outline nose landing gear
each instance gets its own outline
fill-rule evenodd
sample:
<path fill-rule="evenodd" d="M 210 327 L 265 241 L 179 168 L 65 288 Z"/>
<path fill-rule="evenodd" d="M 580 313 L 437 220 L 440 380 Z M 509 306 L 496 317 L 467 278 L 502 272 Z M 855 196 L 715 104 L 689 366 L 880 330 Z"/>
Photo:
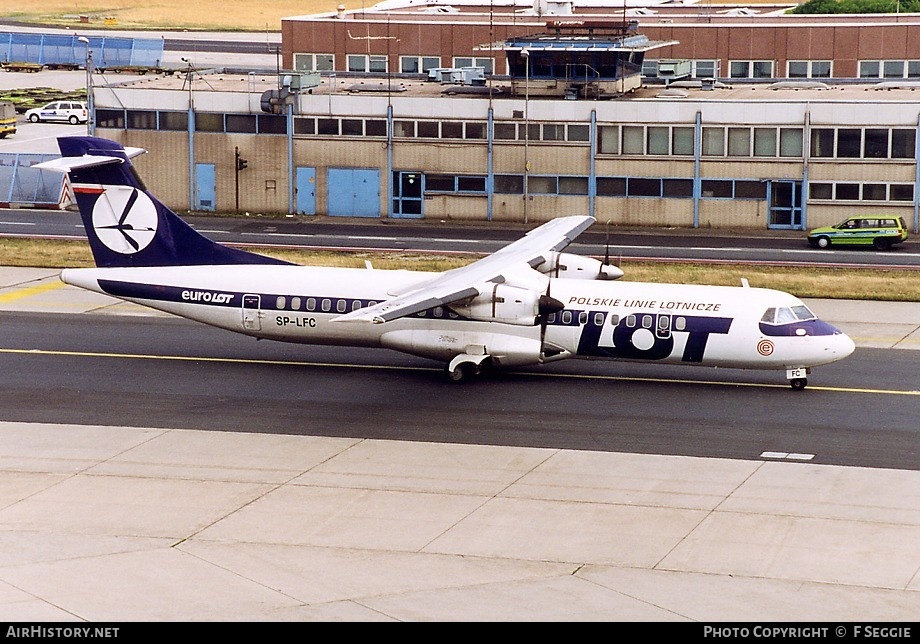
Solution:
<path fill-rule="evenodd" d="M 809 372 L 809 368 L 794 368 L 786 370 L 786 375 L 792 389 L 798 391 L 804 390 L 807 384 L 807 376 Z"/>

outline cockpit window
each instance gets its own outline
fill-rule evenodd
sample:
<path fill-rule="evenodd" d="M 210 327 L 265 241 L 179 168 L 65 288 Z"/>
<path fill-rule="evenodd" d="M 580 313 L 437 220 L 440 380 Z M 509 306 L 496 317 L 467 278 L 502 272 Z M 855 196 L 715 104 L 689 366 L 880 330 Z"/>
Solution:
<path fill-rule="evenodd" d="M 816 318 L 815 314 L 802 304 L 798 306 L 791 307 L 768 308 L 761 318 L 761 322 L 772 324 L 786 324 L 798 321 L 812 320 Z"/>
<path fill-rule="evenodd" d="M 793 322 L 797 319 L 795 315 L 792 310 L 786 307 L 782 307 L 777 309 L 776 322 L 778 324 L 785 324 Z"/>
<path fill-rule="evenodd" d="M 809 310 L 807 306 L 802 305 L 791 308 L 798 320 L 807 320 L 814 319 L 817 317 L 814 313 Z"/>

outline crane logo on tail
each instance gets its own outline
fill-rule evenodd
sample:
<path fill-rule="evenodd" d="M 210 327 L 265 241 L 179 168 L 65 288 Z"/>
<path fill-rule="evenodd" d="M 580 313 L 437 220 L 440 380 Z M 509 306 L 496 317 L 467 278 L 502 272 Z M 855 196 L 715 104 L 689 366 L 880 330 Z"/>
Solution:
<path fill-rule="evenodd" d="M 131 254 L 139 252 L 150 244 L 156 233 L 158 221 L 157 209 L 152 200 L 143 192 L 135 188 L 126 186 L 107 186 L 95 203 L 93 210 L 93 228 L 100 241 L 108 248 L 115 252 L 123 254 Z"/>

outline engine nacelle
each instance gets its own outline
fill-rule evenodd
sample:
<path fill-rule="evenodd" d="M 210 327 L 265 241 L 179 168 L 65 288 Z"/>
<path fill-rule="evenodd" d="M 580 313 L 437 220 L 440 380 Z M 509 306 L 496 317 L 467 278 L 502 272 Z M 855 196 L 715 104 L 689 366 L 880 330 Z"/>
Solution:
<path fill-rule="evenodd" d="M 540 273 L 554 277 L 573 279 L 602 280 L 614 280 L 623 276 L 623 271 L 617 267 L 593 258 L 567 253 L 554 252 L 550 255 L 548 260 L 534 267 Z"/>
<path fill-rule="evenodd" d="M 490 291 L 475 297 L 464 304 L 451 304 L 450 308 L 459 315 L 481 321 L 491 321 L 524 326 L 533 326 L 539 323 L 540 315 L 541 293 L 533 289 L 522 288 L 505 284 L 494 284 Z"/>

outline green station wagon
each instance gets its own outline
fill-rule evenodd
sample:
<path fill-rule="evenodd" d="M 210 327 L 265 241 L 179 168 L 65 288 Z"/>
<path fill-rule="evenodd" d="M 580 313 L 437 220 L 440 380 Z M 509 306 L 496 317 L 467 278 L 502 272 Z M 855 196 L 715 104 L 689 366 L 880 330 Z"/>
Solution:
<path fill-rule="evenodd" d="M 884 216 L 869 216 L 851 217 L 836 225 L 817 228 L 808 232 L 808 241 L 811 246 L 821 248 L 827 248 L 833 245 L 860 245 L 871 246 L 878 250 L 887 250 L 893 245 L 906 241 L 908 233 L 905 221 L 902 217 Z"/>

